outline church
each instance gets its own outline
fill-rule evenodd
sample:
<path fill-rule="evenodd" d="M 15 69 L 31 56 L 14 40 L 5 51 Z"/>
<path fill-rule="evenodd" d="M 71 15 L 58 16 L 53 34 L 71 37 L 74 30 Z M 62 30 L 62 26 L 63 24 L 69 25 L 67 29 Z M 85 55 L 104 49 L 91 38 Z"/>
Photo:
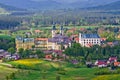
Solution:
<path fill-rule="evenodd" d="M 71 39 L 68 37 L 64 35 L 64 30 L 63 26 L 60 27 L 59 34 L 57 34 L 57 31 L 56 26 L 53 26 L 52 31 L 52 38 L 49 38 L 48 41 L 48 49 L 50 49 L 50 46 L 51 46 L 51 49 L 56 50 L 61 50 L 65 49 L 70 46 L 71 46 Z M 52 42 L 52 46 L 51 44 L 49 47 L 49 43 L 50 45 Z"/>

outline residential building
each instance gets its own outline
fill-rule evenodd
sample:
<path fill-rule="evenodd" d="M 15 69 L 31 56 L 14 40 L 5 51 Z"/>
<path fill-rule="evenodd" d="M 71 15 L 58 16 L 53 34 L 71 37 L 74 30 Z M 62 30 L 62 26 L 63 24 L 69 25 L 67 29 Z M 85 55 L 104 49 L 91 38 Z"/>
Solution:
<path fill-rule="evenodd" d="M 102 67 L 107 67 L 108 63 L 107 65 L 107 60 L 98 60 L 95 62 L 95 66 Z"/>
<path fill-rule="evenodd" d="M 36 38 L 35 41 L 35 48 L 38 49 L 46 50 L 48 47 L 48 38 Z"/>
<path fill-rule="evenodd" d="M 19 36 L 17 37 L 16 38 L 16 46 L 17 52 L 20 48 L 27 49 L 31 49 L 34 44 L 34 38 L 24 38 Z"/>
<path fill-rule="evenodd" d="M 2 49 L 0 49 L 0 60 L 2 60 L 4 58 L 9 60 L 10 59 L 18 60 L 20 58 L 18 54 L 16 53 L 15 53 L 11 55 L 9 52 Z"/>
<path fill-rule="evenodd" d="M 108 61 L 106 62 L 109 64 L 116 62 L 117 62 L 117 57 L 110 57 Z"/>
<path fill-rule="evenodd" d="M 119 67 L 120 67 L 120 62 L 114 62 L 114 66 Z"/>
<path fill-rule="evenodd" d="M 93 45 L 101 45 L 101 40 L 98 34 L 84 34 L 80 33 L 79 36 L 79 43 L 83 46 L 89 47 Z"/>

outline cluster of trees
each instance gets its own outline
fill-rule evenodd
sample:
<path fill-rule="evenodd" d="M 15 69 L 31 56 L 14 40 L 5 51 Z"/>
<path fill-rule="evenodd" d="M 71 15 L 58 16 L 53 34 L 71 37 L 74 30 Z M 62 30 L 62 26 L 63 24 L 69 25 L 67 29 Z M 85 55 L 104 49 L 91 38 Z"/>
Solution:
<path fill-rule="evenodd" d="M 32 17 L 31 18 L 29 21 L 28 19 L 29 23 L 34 23 L 34 26 L 49 26 L 55 23 L 59 24 L 63 24 L 67 26 L 73 26 L 77 25 L 75 26 L 88 25 L 109 25 L 107 24 L 115 25 L 119 25 L 120 23 L 120 16 L 118 15 L 116 15 L 112 14 L 112 15 L 109 13 L 104 13 L 101 11 L 92 11 L 82 10 L 84 11 L 78 10 L 56 10 L 58 11 L 54 10 L 52 11 L 46 11 L 39 13 L 39 14 Z"/>
<path fill-rule="evenodd" d="M 12 16 L 1 16 L 0 19 L 0 28 L 3 29 L 13 29 L 17 26 L 29 26 L 29 27 L 33 26 L 36 27 L 43 26 L 41 27 L 53 25 L 54 23 L 66 25 L 64 26 L 81 26 L 86 25 L 84 26 L 91 25 L 109 25 L 107 24 L 114 25 L 120 25 L 120 16 L 119 14 L 117 15 L 109 13 L 104 13 L 104 11 L 99 11 L 81 10 L 77 9 L 75 10 L 71 10 L 67 9 L 69 10 L 59 10 L 55 11 L 57 10 L 48 11 L 36 12 L 36 15 L 32 15 L 26 14 L 29 16 L 22 17 L 24 16 L 16 17 L 16 16 L 20 16 L 18 15 L 14 16 L 16 15 L 14 14 L 18 14 L 18 13 L 14 13 Z M 20 14 L 21 15 L 25 13 L 19 13 Z M 29 13 L 32 14 L 34 13 Z M 24 25 L 23 24 L 24 22 Z"/>
<path fill-rule="evenodd" d="M 21 22 L 21 18 L 16 17 L 12 16 L 1 16 L 0 19 L 0 29 L 13 29 L 17 26 L 19 26 Z"/>
<path fill-rule="evenodd" d="M 98 31 L 97 33 L 101 36 L 100 37 L 104 38 L 108 38 L 107 39 L 108 42 L 112 42 L 118 39 L 117 37 L 119 34 L 119 27 L 100 27 L 102 28 L 98 28 L 97 32 Z"/>
<path fill-rule="evenodd" d="M 21 59 L 22 58 L 30 58 L 30 56 L 33 57 L 39 58 L 43 58 L 44 57 L 44 53 L 42 51 L 38 50 L 34 51 L 26 49 L 25 51 L 23 48 L 20 48 L 18 52 L 18 53 Z"/>
<path fill-rule="evenodd" d="M 0 39 L 0 49 L 9 50 L 7 49 L 11 48 L 15 49 L 15 39 L 9 36 L 3 36 L 5 35 L 2 36 L 1 34 Z"/>
<path fill-rule="evenodd" d="M 86 60 L 92 60 L 103 59 L 107 59 L 111 56 L 118 56 L 116 57 L 120 58 L 120 43 L 117 45 L 112 47 L 110 46 L 103 47 L 96 45 L 93 46 L 89 48 L 87 47 L 83 47 L 78 43 L 74 43 L 73 42 L 72 47 L 68 48 L 64 51 L 64 54 L 69 55 L 67 56 L 73 57 L 77 59 L 79 59 L 79 57 L 83 57 L 85 61 Z"/>

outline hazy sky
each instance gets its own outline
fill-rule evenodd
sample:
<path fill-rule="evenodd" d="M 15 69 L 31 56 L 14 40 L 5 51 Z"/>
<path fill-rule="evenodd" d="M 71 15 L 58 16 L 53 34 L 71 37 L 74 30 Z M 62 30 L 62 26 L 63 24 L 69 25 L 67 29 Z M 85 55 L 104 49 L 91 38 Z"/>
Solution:
<path fill-rule="evenodd" d="M 79 1 L 89 1 L 87 0 L 54 0 L 52 1 L 63 2 L 68 2 L 69 3 Z M 45 1 L 43 0 L 31 0 L 34 1 Z"/>

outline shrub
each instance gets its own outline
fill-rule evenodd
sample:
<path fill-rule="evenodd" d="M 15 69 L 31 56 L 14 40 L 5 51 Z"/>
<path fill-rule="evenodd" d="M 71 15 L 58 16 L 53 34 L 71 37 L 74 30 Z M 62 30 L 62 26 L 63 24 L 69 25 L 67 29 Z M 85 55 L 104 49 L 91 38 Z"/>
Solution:
<path fill-rule="evenodd" d="M 8 79 L 14 79 L 15 77 L 15 73 L 11 73 L 7 78 Z"/>
<path fill-rule="evenodd" d="M 64 71 L 58 71 L 57 73 L 62 75 L 66 75 L 66 72 Z"/>
<path fill-rule="evenodd" d="M 56 80 L 61 80 L 60 76 L 56 76 Z"/>
<path fill-rule="evenodd" d="M 95 71 L 95 75 L 103 75 L 116 74 L 120 74 L 120 69 L 115 70 L 103 69 L 101 70 L 100 70 L 96 72 Z"/>

